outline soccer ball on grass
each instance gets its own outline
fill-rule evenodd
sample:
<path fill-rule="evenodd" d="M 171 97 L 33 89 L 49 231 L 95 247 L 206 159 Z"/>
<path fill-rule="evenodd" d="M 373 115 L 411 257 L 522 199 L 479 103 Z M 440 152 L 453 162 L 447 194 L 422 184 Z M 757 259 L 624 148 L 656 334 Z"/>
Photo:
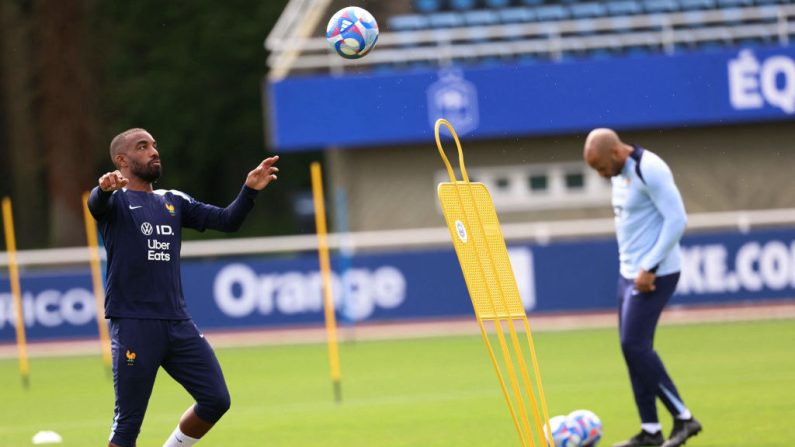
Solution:
<path fill-rule="evenodd" d="M 581 447 L 595 447 L 601 438 L 603 430 L 602 422 L 596 414 L 588 410 L 580 409 L 570 413 L 567 418 L 574 427 L 573 429 L 581 439 Z"/>
<path fill-rule="evenodd" d="M 544 432 L 548 445 L 551 446 L 550 438 L 554 443 L 555 447 L 581 447 L 581 440 L 575 429 L 574 423 L 565 416 L 557 416 L 550 418 L 549 423 L 551 434 L 549 433 L 546 425 L 544 425 Z"/>

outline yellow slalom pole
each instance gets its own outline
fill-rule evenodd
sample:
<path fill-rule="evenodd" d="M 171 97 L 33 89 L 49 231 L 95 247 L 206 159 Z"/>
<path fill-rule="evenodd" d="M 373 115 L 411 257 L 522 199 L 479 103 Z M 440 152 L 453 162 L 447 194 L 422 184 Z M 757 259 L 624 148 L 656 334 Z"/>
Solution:
<path fill-rule="evenodd" d="M 334 396 L 337 403 L 341 402 L 341 377 L 339 355 L 336 328 L 336 322 L 331 280 L 331 273 L 328 242 L 321 169 L 319 162 L 312 162 L 311 167 L 311 176 L 314 204 L 319 259 L 323 288 L 323 296 L 329 360 L 331 377 L 334 390 Z"/>
<path fill-rule="evenodd" d="M 88 208 L 88 202 L 89 192 L 84 192 L 82 198 L 85 227 L 89 252 L 93 287 L 95 299 L 96 317 L 99 333 L 103 363 L 107 372 L 111 372 L 112 361 L 111 350 L 111 346 L 108 327 L 103 317 L 104 313 L 104 303 L 105 297 L 103 283 L 100 268 L 100 260 L 97 235 L 94 220 Z"/>
<path fill-rule="evenodd" d="M 13 221 L 12 207 L 10 198 L 4 197 L 2 200 L 2 207 L 5 235 L 6 246 L 8 255 L 9 276 L 16 320 L 16 340 L 18 349 L 20 370 L 23 386 L 29 388 L 29 367 L 25 331 L 19 272 L 16 257 L 16 245 Z"/>

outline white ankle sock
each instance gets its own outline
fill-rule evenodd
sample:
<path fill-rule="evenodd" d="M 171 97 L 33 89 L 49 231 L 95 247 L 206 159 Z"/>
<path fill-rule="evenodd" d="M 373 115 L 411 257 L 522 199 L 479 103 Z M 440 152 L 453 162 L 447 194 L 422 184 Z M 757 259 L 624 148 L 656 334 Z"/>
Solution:
<path fill-rule="evenodd" d="M 641 426 L 642 430 L 643 430 L 649 433 L 654 434 L 661 431 L 661 425 L 658 421 L 658 423 L 642 423 Z"/>
<path fill-rule="evenodd" d="M 177 427 L 167 440 L 162 447 L 190 447 L 197 443 L 199 439 L 190 437 L 181 432 L 181 431 L 178 425 Z"/>
<path fill-rule="evenodd" d="M 687 409 L 686 409 L 680 413 L 680 414 L 676 416 L 676 419 L 684 420 L 688 420 L 692 418 L 692 416 L 691 412 Z"/>

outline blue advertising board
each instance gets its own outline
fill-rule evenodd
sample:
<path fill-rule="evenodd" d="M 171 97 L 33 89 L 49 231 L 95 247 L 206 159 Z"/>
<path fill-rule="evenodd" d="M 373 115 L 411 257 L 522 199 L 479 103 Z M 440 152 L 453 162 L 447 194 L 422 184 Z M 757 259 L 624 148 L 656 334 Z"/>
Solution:
<path fill-rule="evenodd" d="M 795 46 L 714 52 L 545 63 L 435 71 L 429 70 L 379 72 L 368 74 L 292 77 L 265 84 L 269 106 L 271 143 L 276 150 L 285 151 L 384 145 L 433 141 L 433 124 L 437 118 L 446 118 L 455 126 L 458 133 L 471 139 L 515 137 L 521 135 L 544 135 L 586 131 L 596 127 L 628 129 L 705 125 L 793 119 L 795 115 Z"/>
<path fill-rule="evenodd" d="M 323 323 L 321 283 L 316 256 L 308 254 L 294 258 L 231 259 L 183 262 L 183 285 L 190 312 L 202 329 L 266 328 L 293 325 L 314 325 Z M 452 248 L 354 255 L 344 272 L 336 268 L 333 276 L 336 308 L 341 322 L 413 320 L 472 316 L 473 312 L 456 256 Z M 793 298 L 795 294 L 795 228 L 737 233 L 714 233 L 685 236 L 682 243 L 683 269 L 678 289 L 672 304 L 713 304 Z M 554 242 L 546 245 L 514 244 L 508 248 L 520 294 L 529 313 L 541 313 L 614 309 L 616 304 L 617 246 L 612 238 Z M 97 332 L 90 276 L 87 268 L 77 271 L 25 274 L 22 278 L 24 312 L 28 336 L 32 340 L 94 336 Z M 0 342 L 14 341 L 14 316 L 7 277 L 0 280 Z"/>

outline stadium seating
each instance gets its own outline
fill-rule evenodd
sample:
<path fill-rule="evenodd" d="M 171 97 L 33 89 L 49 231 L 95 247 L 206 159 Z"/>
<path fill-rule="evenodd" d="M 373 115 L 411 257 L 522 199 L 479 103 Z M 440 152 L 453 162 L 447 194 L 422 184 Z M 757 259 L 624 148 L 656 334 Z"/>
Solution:
<path fill-rule="evenodd" d="M 571 17 L 575 19 L 581 19 L 602 17 L 607 15 L 607 8 L 603 3 L 593 2 L 582 2 L 573 4 L 569 8 L 571 13 Z"/>
<path fill-rule="evenodd" d="M 508 8 L 497 10 L 497 14 L 500 20 L 500 22 L 505 24 L 527 22 L 532 22 L 537 18 L 534 10 L 529 8 L 515 7 L 513 8 Z"/>
<path fill-rule="evenodd" d="M 488 8 L 495 9 L 503 8 L 507 7 L 511 5 L 511 1 L 509 0 L 486 0 L 484 5 Z"/>
<path fill-rule="evenodd" d="M 439 11 L 443 9 L 443 4 L 441 0 L 413 0 L 414 9 L 420 13 L 427 13 Z"/>
<path fill-rule="evenodd" d="M 687 10 L 710 9 L 715 8 L 716 4 L 715 0 L 679 0 L 679 3 L 682 10 Z"/>
<path fill-rule="evenodd" d="M 606 5 L 609 15 L 632 15 L 641 13 L 643 10 L 641 5 L 638 1 L 632 0 L 620 0 L 616 1 L 607 2 Z"/>
<path fill-rule="evenodd" d="M 463 13 L 464 22 L 469 26 L 476 26 L 493 25 L 500 22 L 500 18 L 496 11 L 492 10 L 474 10 Z"/>
<path fill-rule="evenodd" d="M 569 18 L 569 13 L 568 8 L 562 5 L 558 4 L 551 4 L 538 7 L 535 9 L 537 21 L 549 21 L 564 20 Z"/>
<path fill-rule="evenodd" d="M 450 5 L 451 9 L 461 11 L 465 11 L 474 9 L 477 4 L 475 0 L 450 0 Z"/>
<path fill-rule="evenodd" d="M 644 0 L 643 5 L 644 11 L 651 14 L 660 13 L 675 12 L 679 10 L 679 5 L 677 1 L 673 0 Z"/>
<path fill-rule="evenodd" d="M 784 5 L 795 5 L 795 0 L 412 0 L 414 13 L 393 16 L 388 19 L 387 30 L 408 33 L 429 29 L 450 31 L 438 35 L 452 43 L 487 45 L 491 42 L 504 40 L 523 44 L 505 54 L 492 54 L 496 50 L 473 51 L 478 57 L 468 57 L 456 63 L 491 65 L 504 62 L 531 64 L 552 60 L 604 59 L 614 57 L 641 57 L 656 53 L 703 51 L 710 52 L 733 47 L 754 47 L 775 44 L 779 35 L 771 31 L 780 19 L 777 10 Z M 542 46 L 543 39 L 570 39 L 556 51 L 551 41 Z M 742 27 L 742 32 L 732 33 L 732 27 Z M 432 41 L 425 40 L 425 45 L 433 45 Z M 666 32 L 670 41 L 664 42 Z"/>

